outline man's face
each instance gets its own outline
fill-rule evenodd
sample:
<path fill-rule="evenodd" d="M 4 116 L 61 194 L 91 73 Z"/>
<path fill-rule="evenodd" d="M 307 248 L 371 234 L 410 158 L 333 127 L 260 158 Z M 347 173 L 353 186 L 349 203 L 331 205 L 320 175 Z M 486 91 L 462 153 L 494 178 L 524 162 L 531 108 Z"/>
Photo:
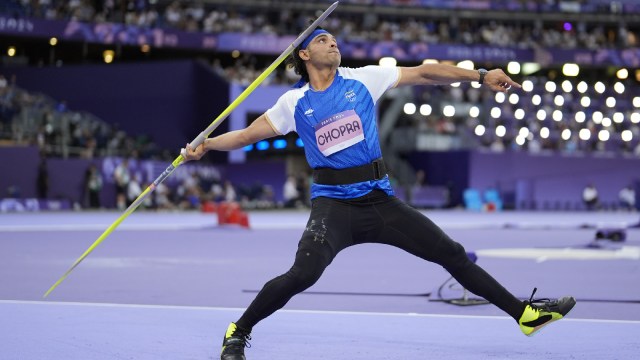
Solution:
<path fill-rule="evenodd" d="M 315 37 L 309 44 L 306 50 L 301 50 L 299 54 L 303 60 L 310 60 L 315 63 L 339 67 L 341 60 L 341 55 L 337 45 L 336 39 L 330 34 L 324 33 Z"/>

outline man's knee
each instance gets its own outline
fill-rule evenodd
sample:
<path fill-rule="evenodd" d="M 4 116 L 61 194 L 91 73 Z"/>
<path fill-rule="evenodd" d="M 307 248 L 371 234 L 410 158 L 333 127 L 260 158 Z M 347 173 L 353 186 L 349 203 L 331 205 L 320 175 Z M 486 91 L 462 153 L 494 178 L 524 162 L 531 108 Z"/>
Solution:
<path fill-rule="evenodd" d="M 457 242 L 451 240 L 446 243 L 446 245 L 441 247 L 439 256 L 441 256 L 441 265 L 449 270 L 457 269 L 464 266 L 470 262 L 464 247 Z"/>
<path fill-rule="evenodd" d="M 289 277 L 296 283 L 297 287 L 305 289 L 313 285 L 321 276 L 328 263 L 323 256 L 316 253 L 305 251 L 300 251 L 296 258 L 296 262 L 295 263 L 288 273 Z"/>

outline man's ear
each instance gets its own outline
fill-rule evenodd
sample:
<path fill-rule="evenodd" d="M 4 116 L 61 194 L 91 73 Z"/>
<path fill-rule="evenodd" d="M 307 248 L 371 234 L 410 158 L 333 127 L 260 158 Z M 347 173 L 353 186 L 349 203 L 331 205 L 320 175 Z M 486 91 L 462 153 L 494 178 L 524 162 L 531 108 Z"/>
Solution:
<path fill-rule="evenodd" d="M 309 60 L 308 51 L 304 49 L 300 49 L 302 50 L 299 50 L 298 54 L 302 60 L 306 60 L 305 61 Z"/>

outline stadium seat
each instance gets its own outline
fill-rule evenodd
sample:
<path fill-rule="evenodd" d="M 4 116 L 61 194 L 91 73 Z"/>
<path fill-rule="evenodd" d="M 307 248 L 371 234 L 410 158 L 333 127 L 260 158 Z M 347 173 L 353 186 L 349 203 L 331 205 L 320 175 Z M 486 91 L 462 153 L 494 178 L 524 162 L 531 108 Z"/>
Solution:
<path fill-rule="evenodd" d="M 477 189 L 469 188 L 464 191 L 463 196 L 466 209 L 476 211 L 481 211 L 483 208 L 483 202 L 480 193 Z"/>
<path fill-rule="evenodd" d="M 499 193 L 496 189 L 487 189 L 484 193 L 484 199 L 487 204 L 493 204 L 494 209 L 497 211 L 501 211 L 503 208 L 503 203 Z"/>

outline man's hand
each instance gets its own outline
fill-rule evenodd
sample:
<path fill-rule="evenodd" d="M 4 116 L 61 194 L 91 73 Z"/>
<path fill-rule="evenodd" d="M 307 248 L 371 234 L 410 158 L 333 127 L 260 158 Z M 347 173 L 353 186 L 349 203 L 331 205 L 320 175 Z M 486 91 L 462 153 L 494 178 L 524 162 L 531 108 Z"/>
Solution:
<path fill-rule="evenodd" d="M 192 148 L 190 144 L 186 143 L 186 148 L 182 148 L 181 150 L 181 154 L 184 159 L 184 162 L 186 162 L 194 160 L 200 160 L 202 157 L 207 151 L 205 148 L 205 144 L 203 141 L 203 143 L 194 149 Z"/>
<path fill-rule="evenodd" d="M 491 90 L 499 92 L 504 92 L 506 93 L 513 88 L 521 89 L 521 85 L 515 82 L 500 69 L 495 69 L 488 72 L 485 76 L 483 84 L 490 88 Z"/>

